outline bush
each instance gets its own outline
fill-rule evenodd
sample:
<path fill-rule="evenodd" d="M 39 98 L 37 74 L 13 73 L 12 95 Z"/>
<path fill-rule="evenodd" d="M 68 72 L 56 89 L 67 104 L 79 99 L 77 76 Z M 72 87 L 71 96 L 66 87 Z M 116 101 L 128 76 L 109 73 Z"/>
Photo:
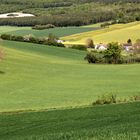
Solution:
<path fill-rule="evenodd" d="M 56 41 L 47 41 L 45 44 L 47 45 L 60 47 L 65 47 L 65 45 L 61 43 L 57 43 Z"/>
<path fill-rule="evenodd" d="M 106 63 L 117 64 L 119 64 L 121 61 L 121 47 L 117 42 L 113 42 L 108 44 L 107 50 L 105 50 L 104 55 L 104 57 L 106 61 Z"/>
<path fill-rule="evenodd" d="M 36 25 L 33 27 L 32 28 L 32 29 L 41 30 L 53 28 L 57 27 L 56 26 L 51 24 L 46 24 L 48 25 Z"/>
<path fill-rule="evenodd" d="M 24 41 L 24 37 L 20 36 L 16 36 L 7 34 L 2 34 L 1 37 L 1 39 L 6 40 L 20 41 Z"/>
<path fill-rule="evenodd" d="M 24 41 L 24 37 L 20 36 L 17 36 L 11 35 L 11 40 L 15 41 L 19 41 L 23 42 Z"/>
<path fill-rule="evenodd" d="M 117 99 L 117 97 L 118 96 L 114 95 L 110 94 L 112 95 L 105 95 L 99 96 L 97 100 L 91 104 L 93 105 L 97 105 L 112 104 L 120 103 L 133 102 L 140 101 L 140 95 L 136 95 L 128 98 L 129 99 L 123 98 L 125 99 Z"/>
<path fill-rule="evenodd" d="M 131 55 L 133 56 L 126 56 L 122 57 L 122 63 L 130 64 L 131 63 L 140 63 L 140 56 L 136 55 Z"/>
<path fill-rule="evenodd" d="M 74 45 L 70 48 L 74 49 L 86 51 L 87 50 L 86 46 L 82 45 Z"/>
<path fill-rule="evenodd" d="M 122 49 L 120 45 L 117 43 L 109 43 L 108 46 L 107 50 L 101 52 L 93 51 L 90 52 L 86 55 L 85 60 L 87 60 L 89 64 L 90 63 L 100 63 L 115 64 L 123 64 L 136 63 L 140 63 L 140 54 L 138 53 L 138 49 L 136 54 L 134 49 L 134 51 L 133 54 L 130 54 L 126 56 L 122 56 L 121 53 Z"/>
<path fill-rule="evenodd" d="M 140 101 L 140 95 L 136 95 L 132 97 L 129 99 L 132 101 Z"/>
<path fill-rule="evenodd" d="M 102 24 L 101 23 L 101 28 L 110 28 L 108 27 L 112 24 L 107 22 Z"/>
<path fill-rule="evenodd" d="M 1 39 L 6 40 L 11 40 L 11 35 L 7 34 L 2 34 L 1 37 Z"/>
<path fill-rule="evenodd" d="M 110 104 L 116 103 L 117 101 L 116 95 L 105 95 L 98 97 L 98 98 L 94 103 L 93 101 L 93 105 L 97 105 Z"/>
<path fill-rule="evenodd" d="M 44 38 L 37 38 L 33 36 L 29 35 L 25 36 L 26 37 L 19 36 L 15 36 L 6 34 L 2 34 L 1 37 L 3 40 L 8 40 L 15 41 L 26 42 L 40 44 L 48 45 L 60 47 L 65 47 L 65 45 L 61 43 L 57 43 L 56 37 L 52 36 L 46 39 Z"/>
<path fill-rule="evenodd" d="M 87 62 L 90 63 L 104 63 L 104 59 L 103 54 L 96 51 L 92 51 L 90 52 L 86 55 L 85 60 L 89 61 Z"/>

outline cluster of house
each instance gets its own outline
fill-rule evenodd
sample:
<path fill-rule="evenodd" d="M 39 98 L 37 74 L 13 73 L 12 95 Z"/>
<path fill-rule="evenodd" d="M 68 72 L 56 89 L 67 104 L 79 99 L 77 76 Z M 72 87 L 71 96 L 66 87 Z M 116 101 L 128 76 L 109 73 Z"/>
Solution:
<path fill-rule="evenodd" d="M 133 45 L 129 43 L 123 43 L 125 44 L 121 44 L 123 49 L 129 52 L 130 51 L 132 51 L 136 49 L 140 49 L 140 45 L 136 45 L 136 44 Z M 102 51 L 107 49 L 107 44 L 99 43 L 101 44 L 96 44 L 95 47 L 96 50 L 102 50 Z"/>
<path fill-rule="evenodd" d="M 133 44 L 132 43 L 130 39 L 129 39 L 127 43 L 120 44 L 124 50 L 129 51 L 127 52 L 132 51 L 138 49 L 140 50 L 140 41 L 139 39 L 139 43 Z M 99 43 L 101 44 L 96 44 L 94 47 L 94 49 L 103 51 L 107 49 L 107 44 Z M 62 40 L 57 40 L 57 43 L 63 43 L 66 41 Z M 129 43 L 129 41 L 130 41 L 130 42 Z M 89 48 L 90 48 L 90 47 L 89 46 Z M 92 48 L 92 47 L 91 46 L 91 48 Z"/>
<path fill-rule="evenodd" d="M 133 44 L 135 45 L 129 44 L 123 44 L 123 48 L 127 51 L 140 50 L 140 45 L 138 44 Z"/>

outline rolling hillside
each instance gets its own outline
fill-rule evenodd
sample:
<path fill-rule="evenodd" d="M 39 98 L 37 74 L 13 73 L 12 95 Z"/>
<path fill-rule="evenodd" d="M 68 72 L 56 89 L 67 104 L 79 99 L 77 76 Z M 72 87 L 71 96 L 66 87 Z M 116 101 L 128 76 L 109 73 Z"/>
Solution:
<path fill-rule="evenodd" d="M 48 0 L 0 0 L 0 140 L 140 140 L 140 41 L 136 39 L 140 39 L 140 0 Z M 94 49 L 94 44 L 101 44 L 105 45 L 109 43 L 107 50 L 100 45 Z M 123 45 L 123 50 L 120 43 L 127 43 L 132 46 Z M 105 51 L 99 51 L 103 48 Z M 109 27 L 103 28 L 107 25 Z"/>
<path fill-rule="evenodd" d="M 84 44 L 87 38 L 94 38 L 92 39 L 96 42 L 94 43 L 105 43 L 114 42 L 112 41 L 116 42 L 125 43 L 129 38 L 133 40 L 133 43 L 136 39 L 140 38 L 139 36 L 140 32 L 140 22 L 132 22 L 134 23 L 124 24 L 119 24 L 113 25 L 108 28 L 102 29 L 101 30 L 91 31 L 83 33 L 73 35 L 64 37 L 61 39 L 67 40 L 65 41 L 69 41 L 65 44 Z"/>
<path fill-rule="evenodd" d="M 99 29 L 99 27 L 98 26 L 88 27 L 88 26 L 84 28 L 82 27 L 63 27 L 50 29 L 42 30 L 34 30 L 30 27 L 20 27 L 4 26 L 0 26 L 0 34 L 4 34 L 5 33 L 7 34 L 18 35 L 22 36 L 29 35 L 29 34 L 37 37 L 46 37 L 50 34 L 48 33 L 51 33 L 57 36 L 57 37 L 61 37 L 70 35 L 74 34 L 81 33 L 89 31 L 91 31 Z"/>
<path fill-rule="evenodd" d="M 98 98 L 99 95 L 110 94 L 114 94 L 118 96 L 118 98 L 126 98 L 135 95 L 140 95 L 140 72 L 139 74 L 140 64 L 128 65 L 89 65 L 84 59 L 86 52 L 70 49 L 60 48 L 48 46 L 26 43 L 13 42 L 7 41 L 2 41 L 0 44 L 4 48 L 6 53 L 6 57 L 4 61 L 0 63 L 0 91 L 0 111 L 3 112 L 7 111 L 26 110 L 35 110 L 57 108 L 63 108 L 87 105 L 89 105 Z"/>

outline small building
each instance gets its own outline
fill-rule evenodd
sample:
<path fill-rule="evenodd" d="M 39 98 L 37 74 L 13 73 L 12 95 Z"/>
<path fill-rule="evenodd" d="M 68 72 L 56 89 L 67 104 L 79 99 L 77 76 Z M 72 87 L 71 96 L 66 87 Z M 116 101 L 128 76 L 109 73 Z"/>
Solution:
<path fill-rule="evenodd" d="M 57 43 L 63 43 L 65 41 L 61 40 L 56 40 Z"/>
<path fill-rule="evenodd" d="M 127 44 L 123 44 L 123 49 L 127 51 L 129 51 L 133 49 L 133 48 L 132 44 L 126 43 Z"/>
<path fill-rule="evenodd" d="M 100 44 L 95 45 L 95 49 L 98 50 L 102 50 L 102 51 L 107 49 L 107 45 L 105 44 L 100 43 Z"/>

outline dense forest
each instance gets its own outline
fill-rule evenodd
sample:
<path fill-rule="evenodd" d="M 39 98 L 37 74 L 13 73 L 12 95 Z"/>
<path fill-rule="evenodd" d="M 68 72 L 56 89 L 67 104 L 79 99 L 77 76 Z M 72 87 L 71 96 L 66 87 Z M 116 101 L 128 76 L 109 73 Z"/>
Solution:
<path fill-rule="evenodd" d="M 56 26 L 77 26 L 95 23 L 101 22 L 108 21 L 112 20 L 114 22 L 125 23 L 137 20 L 140 20 L 140 0 L 108 0 L 68 0 L 70 1 L 64 0 L 13 0 L 0 0 L 0 14 L 10 12 L 16 12 L 21 11 L 25 13 L 30 13 L 35 15 L 35 17 L 29 18 L 31 17 L 17 18 L 0 19 L 0 25 L 24 26 L 44 25 L 48 24 L 52 24 Z"/>

